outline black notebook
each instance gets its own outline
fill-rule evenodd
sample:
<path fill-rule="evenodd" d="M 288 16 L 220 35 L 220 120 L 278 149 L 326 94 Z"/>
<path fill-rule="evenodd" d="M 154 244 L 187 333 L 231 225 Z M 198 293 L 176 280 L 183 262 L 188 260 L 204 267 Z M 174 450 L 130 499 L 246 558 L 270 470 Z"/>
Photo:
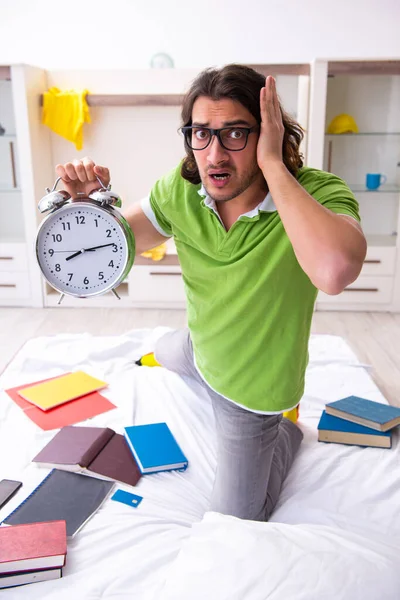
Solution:
<path fill-rule="evenodd" d="M 23 502 L 9 515 L 4 519 L 3 523 L 11 525 L 58 520 L 66 520 L 67 537 L 73 537 L 100 507 L 114 486 L 114 482 L 107 481 L 61 470 L 53 469 Z"/>

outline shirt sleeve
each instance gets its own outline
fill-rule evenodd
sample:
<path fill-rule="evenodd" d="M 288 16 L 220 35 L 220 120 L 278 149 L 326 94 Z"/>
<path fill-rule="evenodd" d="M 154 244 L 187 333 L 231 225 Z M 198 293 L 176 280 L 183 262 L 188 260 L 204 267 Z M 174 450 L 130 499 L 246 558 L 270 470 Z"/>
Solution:
<path fill-rule="evenodd" d="M 353 217 L 359 222 L 361 221 L 359 210 L 359 205 L 353 193 L 345 181 L 333 174 L 322 171 L 312 170 L 311 176 L 306 177 L 304 183 L 300 182 L 305 188 L 311 196 L 328 209 L 337 214 L 347 215 Z"/>
<path fill-rule="evenodd" d="M 176 181 L 177 175 L 179 172 L 179 167 L 168 173 L 156 182 L 150 193 L 147 206 L 145 202 L 143 208 L 145 213 L 159 232 L 166 237 L 173 237 L 173 224 L 170 219 L 171 211 L 171 199 Z"/>
<path fill-rule="evenodd" d="M 168 238 L 172 236 L 168 233 L 160 226 L 159 220 L 160 216 L 158 220 L 154 211 L 150 200 L 150 196 L 147 196 L 141 200 L 140 204 L 143 211 L 146 216 L 152 224 L 155 229 L 162 235 Z"/>

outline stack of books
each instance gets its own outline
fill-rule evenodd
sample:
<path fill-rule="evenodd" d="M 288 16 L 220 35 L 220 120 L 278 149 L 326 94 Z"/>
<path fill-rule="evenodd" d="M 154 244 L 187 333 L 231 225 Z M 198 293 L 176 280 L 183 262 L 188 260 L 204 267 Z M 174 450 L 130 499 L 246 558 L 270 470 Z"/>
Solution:
<path fill-rule="evenodd" d="M 394 428 L 400 424 L 400 408 L 380 403 L 356 396 L 351 396 L 327 404 L 318 424 L 318 441 L 384 448 L 392 448 L 392 433 Z"/>
<path fill-rule="evenodd" d="M 0 589 L 53 579 L 59 579 L 62 575 L 62 568 L 65 563 L 67 551 L 66 530 L 66 523 L 62 520 L 2 527 L 0 527 Z"/>

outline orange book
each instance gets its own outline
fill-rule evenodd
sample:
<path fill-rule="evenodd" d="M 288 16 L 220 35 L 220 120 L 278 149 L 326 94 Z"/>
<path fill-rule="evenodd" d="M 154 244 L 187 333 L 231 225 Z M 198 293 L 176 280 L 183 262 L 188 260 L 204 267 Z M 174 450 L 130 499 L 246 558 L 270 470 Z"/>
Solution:
<path fill-rule="evenodd" d="M 38 383 L 29 387 L 24 387 L 17 391 L 24 399 L 44 411 L 48 410 L 90 393 L 97 391 L 107 386 L 107 383 L 93 377 L 82 371 L 78 371 L 60 376 L 42 383 Z"/>

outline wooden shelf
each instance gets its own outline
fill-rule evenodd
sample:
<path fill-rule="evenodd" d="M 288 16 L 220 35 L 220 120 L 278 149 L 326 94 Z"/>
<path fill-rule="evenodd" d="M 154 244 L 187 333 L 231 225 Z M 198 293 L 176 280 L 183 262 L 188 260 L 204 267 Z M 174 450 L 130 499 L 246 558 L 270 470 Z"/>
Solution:
<path fill-rule="evenodd" d="M 142 95 L 138 94 L 87 94 L 87 104 L 92 107 L 107 106 L 181 106 L 184 96 L 183 94 L 146 94 Z M 40 99 L 40 105 L 43 106 L 43 97 L 41 94 Z"/>
<path fill-rule="evenodd" d="M 400 60 L 382 60 L 378 61 L 328 61 L 328 76 L 343 75 L 400 75 Z"/>
<path fill-rule="evenodd" d="M 310 64 L 302 64 L 248 64 L 247 66 L 266 76 L 271 75 L 273 76 L 278 75 L 310 75 Z"/>

